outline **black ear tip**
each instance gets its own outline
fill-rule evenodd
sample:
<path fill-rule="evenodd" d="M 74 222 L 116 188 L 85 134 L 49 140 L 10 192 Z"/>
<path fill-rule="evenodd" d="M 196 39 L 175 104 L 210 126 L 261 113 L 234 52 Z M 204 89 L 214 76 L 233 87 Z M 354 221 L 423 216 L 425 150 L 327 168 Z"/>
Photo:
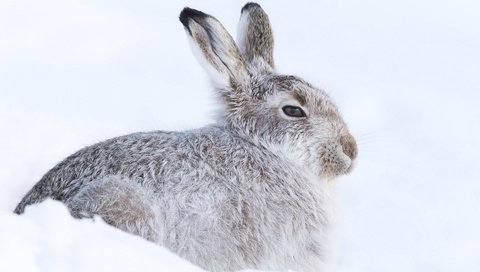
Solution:
<path fill-rule="evenodd" d="M 179 16 L 180 23 L 181 22 L 184 26 L 184 27 L 188 28 L 188 17 L 187 15 L 189 11 L 187 11 L 191 8 L 185 7 L 181 12 Z"/>
<path fill-rule="evenodd" d="M 197 21 L 202 18 L 207 17 L 208 15 L 200 11 L 186 7 L 180 12 L 179 18 L 182 24 L 187 28 L 188 28 L 188 19 L 193 19 Z"/>
<path fill-rule="evenodd" d="M 253 2 L 248 2 L 250 3 L 245 4 L 243 8 L 241 9 L 241 13 L 242 13 L 251 9 L 256 8 L 260 8 L 262 7 L 258 4 Z"/>

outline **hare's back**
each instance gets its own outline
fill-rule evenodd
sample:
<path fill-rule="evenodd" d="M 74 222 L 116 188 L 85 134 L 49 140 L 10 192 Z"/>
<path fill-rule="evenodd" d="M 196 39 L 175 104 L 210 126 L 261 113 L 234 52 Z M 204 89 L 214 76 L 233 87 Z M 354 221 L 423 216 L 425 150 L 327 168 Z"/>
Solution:
<path fill-rule="evenodd" d="M 50 197 L 60 200 L 66 200 L 73 195 L 81 188 L 91 182 L 100 179 L 104 176 L 119 175 L 141 183 L 150 183 L 155 179 L 155 175 L 161 174 L 163 169 L 169 162 L 184 158 L 191 152 L 190 147 L 186 142 L 183 133 L 155 131 L 155 132 L 136 133 L 111 139 L 86 147 L 71 155 L 51 169 L 38 183 L 41 187 L 50 191 Z"/>

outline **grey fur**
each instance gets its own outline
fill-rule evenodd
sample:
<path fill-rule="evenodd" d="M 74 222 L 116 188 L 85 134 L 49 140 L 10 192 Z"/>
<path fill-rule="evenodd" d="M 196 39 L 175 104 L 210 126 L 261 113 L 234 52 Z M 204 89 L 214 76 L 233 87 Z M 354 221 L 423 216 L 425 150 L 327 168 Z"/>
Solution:
<path fill-rule="evenodd" d="M 265 62 L 265 66 L 266 70 L 271 71 L 274 67 L 273 51 L 274 43 L 272 28 L 271 27 L 268 16 L 258 4 L 254 3 L 249 3 L 242 8 L 237 40 L 240 49 L 248 63 L 257 63 L 259 61 Z"/>
<path fill-rule="evenodd" d="M 241 32 L 241 50 L 220 23 L 213 17 L 191 9 L 185 9 L 180 16 L 198 58 L 210 75 L 223 108 L 217 124 L 186 132 L 156 132 L 137 133 L 108 140 L 85 148 L 70 156 L 49 171 L 28 193 L 17 206 L 15 213 L 22 214 L 26 206 L 40 202 L 49 197 L 65 202 L 74 217 L 80 218 L 100 215 L 107 223 L 162 245 L 203 268 L 213 271 L 229 271 L 249 268 L 282 270 L 317 271 L 324 269 L 333 214 L 332 203 L 334 199 L 330 186 L 333 178 L 350 171 L 357 152 L 356 145 L 336 107 L 325 92 L 294 76 L 277 75 L 273 65 L 273 36 L 267 16 L 258 4 L 247 4 L 242 11 L 241 28 L 249 30 Z M 298 118 L 288 116 L 281 111 L 284 105 L 300 106 L 308 117 Z"/>

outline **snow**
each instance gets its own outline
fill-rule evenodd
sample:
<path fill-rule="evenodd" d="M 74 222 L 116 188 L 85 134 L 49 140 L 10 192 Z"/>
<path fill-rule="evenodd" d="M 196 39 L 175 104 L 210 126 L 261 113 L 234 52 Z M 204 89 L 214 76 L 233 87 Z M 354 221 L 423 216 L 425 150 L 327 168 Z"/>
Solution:
<path fill-rule="evenodd" d="M 337 102 L 359 144 L 360 156 L 354 173 L 339 180 L 342 192 L 343 220 L 336 271 L 477 271 L 480 263 L 480 176 L 476 160 L 480 149 L 480 16 L 480 2 L 467 0 L 341 1 L 324 0 L 285 2 L 264 1 L 260 3 L 270 16 L 276 37 L 275 57 L 278 71 L 300 75 L 315 85 L 326 89 Z M 107 138 L 136 131 L 157 130 L 180 130 L 202 126 L 211 122 L 215 102 L 204 73 L 193 57 L 177 15 L 185 5 L 196 8 L 216 16 L 234 36 L 243 1 L 152 1 L 4 0 L 0 2 L 0 168 L 0 271 L 202 271 L 163 248 L 108 226 L 98 218 L 94 221 L 71 219 L 63 205 L 52 200 L 30 208 L 20 217 L 11 212 L 22 196 L 53 165 L 79 148 Z"/>

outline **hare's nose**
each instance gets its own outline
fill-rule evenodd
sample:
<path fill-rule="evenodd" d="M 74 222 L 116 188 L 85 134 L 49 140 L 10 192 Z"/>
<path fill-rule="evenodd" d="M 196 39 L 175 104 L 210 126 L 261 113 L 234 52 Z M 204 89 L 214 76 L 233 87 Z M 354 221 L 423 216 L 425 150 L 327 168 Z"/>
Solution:
<path fill-rule="evenodd" d="M 351 134 L 345 134 L 340 137 L 340 142 L 344 153 L 352 160 L 354 160 L 357 156 L 358 152 L 357 145 L 355 140 Z"/>

